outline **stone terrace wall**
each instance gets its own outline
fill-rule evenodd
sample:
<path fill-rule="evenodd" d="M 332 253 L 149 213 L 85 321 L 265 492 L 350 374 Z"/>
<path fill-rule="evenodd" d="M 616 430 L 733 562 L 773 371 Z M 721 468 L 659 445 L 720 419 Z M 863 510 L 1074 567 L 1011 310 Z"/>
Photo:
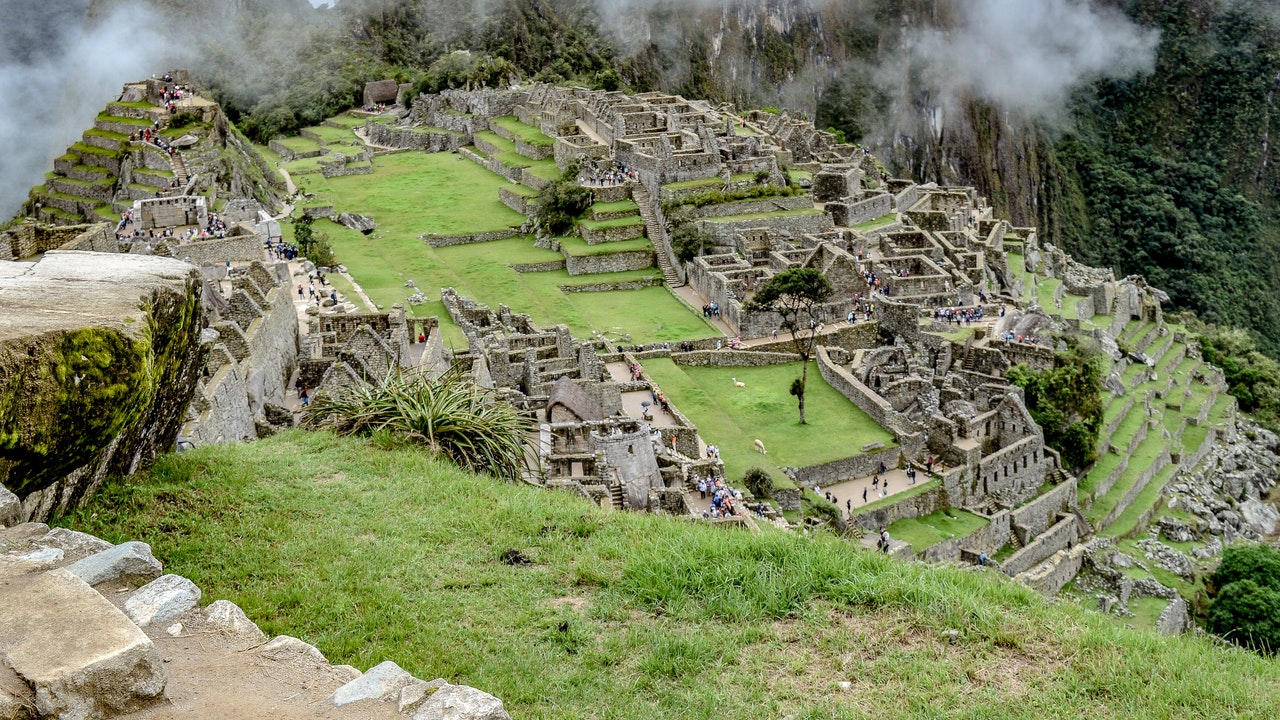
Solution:
<path fill-rule="evenodd" d="M 1059 513 L 1068 512 L 1076 507 L 1077 499 L 1077 482 L 1072 479 L 1041 495 L 1034 500 L 1012 511 L 1013 522 L 1020 538 L 1025 544 L 1028 536 L 1035 538 L 1041 535 L 1052 525 L 1057 522 Z"/>
<path fill-rule="evenodd" d="M 872 475 L 878 468 L 881 462 L 892 468 L 898 467 L 901 459 L 901 448 L 894 447 L 870 453 L 863 453 L 816 465 L 796 468 L 794 472 L 794 481 L 798 484 L 806 487 L 823 486 L 851 479 Z"/>
<path fill-rule="evenodd" d="M 421 237 L 430 247 L 443 247 L 462 244 L 481 243 L 504 239 L 517 235 L 518 231 L 513 229 L 495 231 L 465 235 L 442 235 L 428 234 Z"/>
<path fill-rule="evenodd" d="M 170 250 L 173 256 L 199 266 L 222 265 L 228 260 L 244 262 L 263 259 L 264 255 L 263 242 L 255 232 L 233 237 L 205 240 L 178 245 L 171 245 Z"/>
<path fill-rule="evenodd" d="M 897 520 L 924 516 L 950 507 L 945 489 L 940 485 L 919 494 L 903 499 L 892 504 L 853 515 L 848 522 L 849 527 L 873 532 L 890 525 Z"/>
<path fill-rule="evenodd" d="M 1013 576 L 1023 572 L 1042 562 L 1054 554 L 1071 546 L 1079 539 L 1079 527 L 1074 516 L 1068 516 L 1059 521 L 1029 544 L 1001 563 L 1001 568 L 1006 574 Z"/>
<path fill-rule="evenodd" d="M 373 144 L 385 147 L 404 149 L 414 149 L 432 152 L 454 151 L 470 143 L 468 136 L 454 132 L 433 132 L 388 126 L 382 123 L 367 122 L 365 126 L 369 139 Z"/>
<path fill-rule="evenodd" d="M 819 371 L 824 379 L 833 387 L 866 413 L 881 426 L 887 428 L 897 436 L 911 433 L 910 422 L 906 417 L 894 410 L 888 402 L 858 380 L 847 370 L 834 363 L 825 347 L 819 346 L 816 352 Z"/>
<path fill-rule="evenodd" d="M 988 524 L 973 533 L 961 539 L 962 549 L 976 555 L 980 554 L 993 555 L 1009 541 L 1011 515 L 1009 511 L 1003 510 L 991 515 Z"/>
<path fill-rule="evenodd" d="M 595 255 L 576 256 L 565 253 L 565 266 L 571 276 L 578 275 L 622 272 L 649 268 L 654 266 L 654 255 L 652 250 L 639 250 Z"/>
<path fill-rule="evenodd" d="M 722 349 L 723 350 L 704 350 L 682 353 L 671 353 L 671 359 L 675 364 L 699 367 L 713 366 L 718 367 L 759 367 L 798 362 L 799 356 L 793 353 Z"/>

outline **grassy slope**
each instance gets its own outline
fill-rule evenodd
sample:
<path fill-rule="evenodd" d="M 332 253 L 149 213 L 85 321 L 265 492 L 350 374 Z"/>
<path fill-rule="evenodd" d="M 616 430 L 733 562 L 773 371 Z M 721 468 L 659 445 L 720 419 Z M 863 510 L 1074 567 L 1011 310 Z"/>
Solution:
<path fill-rule="evenodd" d="M 1271 717 L 1280 699 L 1276 662 L 1197 637 L 1169 638 L 1124 628 L 1075 606 L 1054 604 L 992 572 L 966 572 L 885 558 L 828 535 L 751 534 L 672 519 L 603 511 L 574 497 L 467 475 L 420 452 L 379 450 L 361 442 L 296 431 L 252 444 L 216 447 L 161 458 L 153 472 L 105 489 L 92 506 L 64 524 L 117 540 L 149 541 L 169 571 L 191 577 L 213 598 L 236 601 L 269 633 L 289 633 L 315 643 L 332 660 L 364 668 L 391 658 L 418 676 L 471 684 L 499 695 L 517 718 L 970 718 L 1106 718 Z M 525 553 L 534 564 L 515 568 L 497 560 L 510 547 Z M 962 631 L 954 645 L 939 640 L 942 630 Z M 835 687 L 837 679 L 854 683 L 848 692 Z"/>
<path fill-rule="evenodd" d="M 423 233 L 458 234 L 491 231 L 519 225 L 524 218 L 498 201 L 497 187 L 513 187 L 502 178 L 455 154 L 400 153 L 377 158 L 374 174 L 326 179 L 316 174 L 294 178 L 298 185 L 333 202 L 338 211 L 351 211 L 371 215 L 379 228 L 369 237 L 332 223 L 322 224 L 336 255 L 374 301 L 387 308 L 414 292 L 403 283 L 410 279 L 430 298 L 442 287 L 455 287 L 461 293 L 495 308 L 504 302 L 518 312 L 528 312 L 537 323 L 548 326 L 564 322 L 579 336 L 589 336 L 592 330 L 630 332 L 637 343 L 714 336 L 719 334 L 662 287 L 604 293 L 561 293 L 559 286 L 631 279 L 631 273 L 570 277 L 567 272 L 516 273 L 509 264 L 549 262 L 563 258 L 559 253 L 534 247 L 530 238 L 520 237 L 486 243 L 433 248 L 417 238 Z M 440 315 L 445 337 L 461 345 L 463 337 L 438 301 L 408 308 L 416 316 Z"/>
<path fill-rule="evenodd" d="M 643 362 L 646 373 L 658 383 L 664 393 L 697 427 L 705 442 L 719 445 L 729 478 L 737 480 L 752 466 L 768 467 L 780 476 L 782 466 L 808 466 L 857 454 L 863 445 L 877 440 L 892 445 L 893 437 L 822 379 L 814 363 L 810 368 L 806 396 L 807 425 L 799 424 L 795 400 L 787 393 L 792 379 L 799 376 L 799 363 L 755 368 L 678 366 L 668 359 L 651 359 Z M 753 442 L 761 438 L 769 452 L 765 456 L 756 453 Z M 745 388 L 735 387 L 732 377 L 747 384 Z"/>

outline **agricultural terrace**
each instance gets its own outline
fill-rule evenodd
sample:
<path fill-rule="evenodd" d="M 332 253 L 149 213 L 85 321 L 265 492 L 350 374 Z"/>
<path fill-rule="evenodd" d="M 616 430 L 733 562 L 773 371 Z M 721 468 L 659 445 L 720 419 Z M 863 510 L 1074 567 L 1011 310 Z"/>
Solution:
<path fill-rule="evenodd" d="M 534 247 L 532 237 L 520 236 L 491 242 L 432 248 L 419 238 L 424 234 L 459 235 L 519 227 L 525 218 L 498 201 L 498 187 L 513 187 L 507 181 L 456 154 L 408 152 L 377 157 L 372 175 L 327 178 L 315 173 L 294 178 L 300 188 L 335 206 L 337 212 L 350 211 L 374 217 L 379 228 L 369 237 L 328 221 L 318 221 L 315 228 L 327 236 L 337 257 L 374 302 L 386 309 L 415 292 L 404 284 L 410 279 L 433 302 L 405 308 L 415 317 L 440 316 L 445 340 L 460 346 L 466 342 L 438 300 L 438 289 L 452 286 L 468 297 L 496 308 L 501 303 L 530 314 L 539 325 L 567 324 L 575 335 L 588 338 L 592 331 L 629 334 L 638 343 L 712 336 L 718 332 L 660 285 L 637 290 L 594 292 L 564 292 L 561 287 L 623 282 L 658 275 L 657 269 L 572 277 L 564 270 L 519 273 L 511 265 L 563 261 L 561 253 Z"/>
<path fill-rule="evenodd" d="M 799 376 L 799 362 L 763 367 L 698 367 L 677 365 L 669 359 L 650 359 L 642 362 L 645 371 L 674 405 L 696 425 L 703 440 L 720 447 L 727 477 L 738 480 L 749 467 L 760 466 L 771 470 L 776 480 L 785 478 L 780 468 L 809 466 L 856 455 L 864 444 L 880 441 L 892 447 L 894 437 L 822 379 L 814 362 L 810 366 L 806 397 L 808 424 L 799 424 L 796 400 L 788 393 L 792 379 Z M 754 449 L 754 439 L 761 439 L 769 453 L 762 456 Z M 735 387 L 734 376 L 747 387 Z"/>

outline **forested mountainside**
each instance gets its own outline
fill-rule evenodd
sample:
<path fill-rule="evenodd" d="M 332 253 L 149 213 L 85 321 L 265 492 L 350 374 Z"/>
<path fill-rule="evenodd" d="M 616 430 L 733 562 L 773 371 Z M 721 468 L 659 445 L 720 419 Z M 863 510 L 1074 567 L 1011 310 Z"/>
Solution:
<path fill-rule="evenodd" d="M 1086 262 L 1143 275 L 1170 294 L 1174 309 L 1189 309 L 1210 322 L 1246 327 L 1270 355 L 1280 351 L 1280 177 L 1271 132 L 1280 78 L 1280 9 L 1269 0 L 888 0 L 343 0 L 313 10 L 305 0 L 150 0 L 170 17 L 199 30 L 185 59 L 245 132 L 259 140 L 315 122 L 357 101 L 364 81 L 391 76 L 430 87 L 509 79 L 569 80 L 599 87 L 655 90 L 803 113 L 873 148 L 893 172 L 924 181 L 973 183 L 1015 222 L 1038 225 L 1043 235 Z M 120 0 L 91 0 L 98 15 Z"/>

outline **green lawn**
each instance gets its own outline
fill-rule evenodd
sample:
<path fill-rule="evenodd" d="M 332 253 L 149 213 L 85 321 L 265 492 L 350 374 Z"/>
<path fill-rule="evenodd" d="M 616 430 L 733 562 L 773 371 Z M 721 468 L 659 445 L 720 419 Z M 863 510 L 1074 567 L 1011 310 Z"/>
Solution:
<path fill-rule="evenodd" d="M 533 146 L 554 146 L 555 139 L 548 137 L 537 128 L 523 123 L 514 116 L 502 116 L 494 119 L 493 123 L 514 134 L 523 141 Z"/>
<path fill-rule="evenodd" d="M 935 512 L 924 516 L 899 520 L 890 525 L 888 529 L 891 537 L 909 543 L 916 552 L 920 552 L 931 546 L 948 539 L 967 536 L 988 524 L 988 519 L 961 509 L 948 509 Z"/>
<path fill-rule="evenodd" d="M 865 232 L 887 226 L 897 222 L 897 215 L 894 211 L 887 214 L 866 222 L 854 225 L 853 229 L 860 231 Z"/>
<path fill-rule="evenodd" d="M 364 146 L 350 128 L 337 128 L 325 125 L 305 128 L 305 130 L 318 136 L 323 143 L 327 145 L 342 145 L 346 146 L 355 145 Z"/>
<path fill-rule="evenodd" d="M 665 517 L 604 511 L 577 497 L 468 475 L 419 451 L 381 449 L 369 443 L 294 430 L 265 440 L 162 456 L 152 470 L 107 487 L 82 511 L 59 523 L 115 541 L 148 541 L 167 571 L 190 578 L 203 589 L 203 603 L 228 598 L 270 634 L 291 634 L 317 646 L 332 661 L 366 669 L 390 659 L 418 677 L 471 685 L 500 696 L 511 716 L 523 720 L 629 720 L 961 718 L 992 720 L 1271 717 L 1280 701 L 1275 661 L 1194 635 L 1168 639 L 1148 630 L 1130 630 L 1073 604 L 1052 602 L 996 573 L 965 571 L 884 557 L 829 534 L 748 533 Z M 514 548 L 530 560 L 529 565 L 505 565 L 499 557 Z M 949 630 L 959 630 L 951 644 L 938 638 Z"/>
<path fill-rule="evenodd" d="M 455 154 L 401 153 L 379 157 L 372 175 L 330 178 L 314 175 L 300 176 L 295 183 L 332 201 L 337 212 L 348 211 L 371 215 L 379 226 L 370 237 L 326 221 L 316 226 L 328 236 L 336 255 L 371 298 L 386 309 L 415 292 L 403 284 L 410 279 L 433 301 L 441 287 L 454 287 L 462 294 L 495 308 L 503 302 L 518 312 L 527 312 L 542 326 L 566 323 L 579 337 L 588 337 L 592 330 L 630 332 L 635 343 L 708 337 L 720 334 L 662 287 L 602 293 L 563 293 L 558 286 L 607 282 L 657 275 L 657 271 L 570 277 L 566 271 L 520 274 L 508 266 L 562 260 L 560 253 L 534 247 L 532 238 L 521 236 L 487 243 L 431 248 L 418 236 L 424 233 L 459 234 L 498 230 L 519 225 L 524 217 L 497 201 L 497 188 L 511 186 L 506 180 Z M 441 311 L 439 301 L 405 308 L 415 317 L 441 316 L 443 337 L 459 346 L 464 342 L 460 331 Z"/>
<path fill-rule="evenodd" d="M 661 387 L 663 392 L 697 427 L 704 441 L 720 446 L 728 477 L 737 482 L 749 467 L 763 466 L 780 476 L 783 466 L 808 466 L 858 454 L 863 445 L 880 440 L 891 447 L 894 437 L 823 380 L 813 362 L 810 366 L 806 396 L 807 425 L 799 425 L 795 399 L 787 393 L 792 379 L 799 376 L 799 363 L 754 368 L 678 366 L 668 359 L 651 359 L 642 363 L 646 371 Z M 761 456 L 754 448 L 754 439 L 763 440 L 769 454 Z M 733 377 L 746 384 L 745 389 L 734 386 Z"/>
<path fill-rule="evenodd" d="M 593 244 L 588 244 L 583 238 L 576 236 L 556 237 L 564 250 L 573 256 L 588 256 L 640 250 L 652 250 L 653 247 L 649 239 L 643 237 L 631 240 Z"/>
<path fill-rule="evenodd" d="M 300 136 L 276 138 L 276 141 L 281 145 L 296 153 L 312 152 L 321 148 L 321 144 L 312 139 Z"/>

